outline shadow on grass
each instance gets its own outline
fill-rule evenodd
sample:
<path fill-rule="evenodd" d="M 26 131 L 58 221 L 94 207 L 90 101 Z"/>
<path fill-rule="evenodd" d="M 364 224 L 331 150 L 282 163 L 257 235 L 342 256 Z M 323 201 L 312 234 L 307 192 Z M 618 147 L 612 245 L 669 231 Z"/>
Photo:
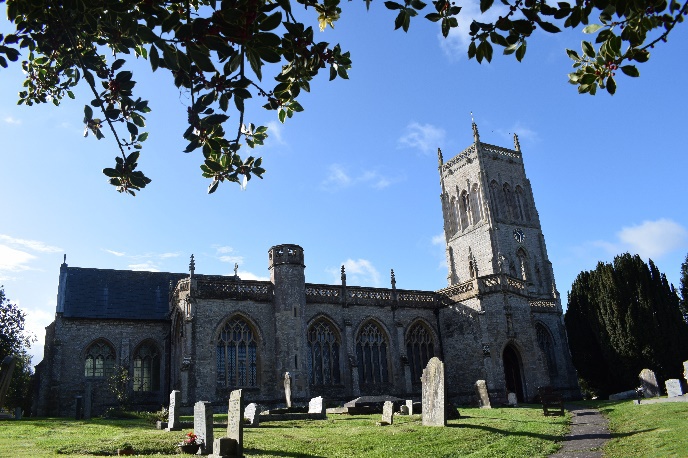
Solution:
<path fill-rule="evenodd" d="M 638 434 L 645 433 L 657 430 L 657 428 L 650 428 L 652 429 L 647 429 L 643 430 L 635 431 L 624 433 L 610 433 L 610 438 L 614 439 L 617 438 L 622 438 L 632 436 Z"/>
<path fill-rule="evenodd" d="M 272 456 L 283 457 L 297 457 L 320 458 L 327 458 L 324 456 L 312 454 L 305 454 L 301 452 L 295 452 L 277 451 L 269 450 L 254 448 L 244 448 L 244 452 L 252 454 Z"/>
<path fill-rule="evenodd" d="M 511 431 L 483 425 L 465 424 L 447 424 L 447 427 L 450 427 L 466 429 L 477 429 L 496 434 L 510 436 L 521 436 L 535 438 L 550 441 L 560 441 L 564 438 L 559 435 L 542 434 L 522 431 Z"/>

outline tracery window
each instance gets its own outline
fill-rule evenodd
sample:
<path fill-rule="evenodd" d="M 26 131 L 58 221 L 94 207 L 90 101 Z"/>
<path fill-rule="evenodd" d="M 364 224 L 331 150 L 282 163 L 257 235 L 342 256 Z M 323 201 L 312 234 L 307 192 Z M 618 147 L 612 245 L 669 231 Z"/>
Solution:
<path fill-rule="evenodd" d="M 464 229 L 468 227 L 469 223 L 469 219 L 470 205 L 467 191 L 462 191 L 460 198 L 460 210 L 461 228 Z"/>
<path fill-rule="evenodd" d="M 520 212 L 521 219 L 523 219 L 526 221 L 531 221 L 530 211 L 527 198 L 523 190 L 520 186 L 517 186 L 515 191 L 517 207 Z"/>
<path fill-rule="evenodd" d="M 520 219 L 519 216 L 514 199 L 510 186 L 506 182 L 503 187 L 503 190 L 505 205 L 507 209 L 507 213 L 510 213 L 512 218 L 516 219 Z"/>
<path fill-rule="evenodd" d="M 114 373 L 115 355 L 114 348 L 109 344 L 103 340 L 99 340 L 90 345 L 86 353 L 85 362 L 85 377 L 109 377 Z"/>
<path fill-rule="evenodd" d="M 420 384 L 421 380 L 422 372 L 431 358 L 435 356 L 434 349 L 434 340 L 431 333 L 425 324 L 419 322 L 411 327 L 406 337 L 406 348 L 408 361 L 411 374 L 411 379 L 413 384 Z"/>
<path fill-rule="evenodd" d="M 480 198 L 479 189 L 477 184 L 473 184 L 470 194 L 470 203 L 471 215 L 473 224 L 478 223 L 482 219 L 480 203 Z"/>
<path fill-rule="evenodd" d="M 529 271 L 527 259 L 527 255 L 522 248 L 517 251 L 517 256 L 518 260 L 521 279 L 525 281 L 529 279 Z"/>
<path fill-rule="evenodd" d="M 497 218 L 502 216 L 503 212 L 502 195 L 499 191 L 499 184 L 495 181 L 490 182 L 490 194 L 492 205 L 492 211 L 493 217 Z"/>
<path fill-rule="evenodd" d="M 549 331 L 543 325 L 538 323 L 536 326 L 536 333 L 538 344 L 545 356 L 548 370 L 550 376 L 554 376 L 558 374 L 556 359 L 554 352 L 554 345 L 552 337 Z"/>
<path fill-rule="evenodd" d="M 389 346 L 385 335 L 380 326 L 373 322 L 368 322 L 361 330 L 356 339 L 356 349 L 358 364 L 359 383 L 362 385 L 377 385 L 389 383 L 388 354 L 388 350 Z"/>
<path fill-rule="evenodd" d="M 331 323 L 327 320 L 323 318 L 314 323 L 309 329 L 307 337 L 308 349 L 308 370 L 310 383 L 313 385 L 336 385 L 340 384 L 340 340 Z"/>
<path fill-rule="evenodd" d="M 242 317 L 235 317 L 228 320 L 220 331 L 217 341 L 216 350 L 217 385 L 224 387 L 252 387 L 257 386 L 257 347 L 257 338 L 251 326 Z"/>
<path fill-rule="evenodd" d="M 157 391 L 160 389 L 160 356 L 156 347 L 151 343 L 143 343 L 137 350 L 134 356 L 133 390 L 146 392 Z"/>
<path fill-rule="evenodd" d="M 457 233 L 458 221 L 458 209 L 455 197 L 452 197 L 450 203 L 450 235 Z"/>

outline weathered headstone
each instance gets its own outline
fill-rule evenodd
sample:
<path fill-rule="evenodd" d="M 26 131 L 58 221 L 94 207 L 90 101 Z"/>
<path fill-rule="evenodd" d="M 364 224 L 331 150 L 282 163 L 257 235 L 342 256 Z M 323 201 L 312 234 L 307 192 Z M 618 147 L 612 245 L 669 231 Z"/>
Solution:
<path fill-rule="evenodd" d="M 414 409 L 413 404 L 414 404 L 412 400 L 406 400 L 405 403 L 405 405 L 408 409 L 408 415 L 413 415 L 414 413 Z"/>
<path fill-rule="evenodd" d="M 23 409 L 20 407 L 15 407 L 14 415 L 14 419 L 17 420 L 21 420 L 23 415 Z"/>
<path fill-rule="evenodd" d="M 237 440 L 225 437 L 223 438 L 219 438 L 214 440 L 213 445 L 213 453 L 209 458 L 244 458 L 237 454 Z"/>
<path fill-rule="evenodd" d="M 283 381 L 284 386 L 286 405 L 290 409 L 292 405 L 291 402 L 291 377 L 289 373 L 290 372 L 285 372 L 284 379 L 284 383 Z"/>
<path fill-rule="evenodd" d="M 665 381 L 665 385 L 668 397 L 676 397 L 683 396 L 683 393 L 680 380 L 678 379 L 670 379 Z"/>
<path fill-rule="evenodd" d="M 656 378 L 655 374 L 652 370 L 648 369 L 644 369 L 640 372 L 639 377 L 640 383 L 643 389 L 643 394 L 645 398 L 656 397 L 660 396 L 660 390 Z"/>
<path fill-rule="evenodd" d="M 609 400 L 613 401 L 622 400 L 635 399 L 637 396 L 637 392 L 634 388 L 634 390 L 629 390 L 609 395 Z"/>
<path fill-rule="evenodd" d="M 213 416 L 212 403 L 205 401 L 197 401 L 194 406 L 194 434 L 204 443 L 201 447 L 201 454 L 209 454 L 214 443 L 213 430 Z"/>
<path fill-rule="evenodd" d="M 309 401 L 309 408 L 308 413 L 320 416 L 322 419 L 326 419 L 326 412 L 324 400 L 321 395 L 317 397 L 313 398 Z"/>
<path fill-rule="evenodd" d="M 5 398 L 12 378 L 13 373 L 16 363 L 16 358 L 13 356 L 6 356 L 3 360 L 0 369 L 0 410 L 4 407 Z"/>
<path fill-rule="evenodd" d="M 403 405 L 401 406 L 400 407 L 399 414 L 402 415 L 409 415 L 409 409 L 407 405 Z"/>
<path fill-rule="evenodd" d="M 259 427 L 259 418 L 258 405 L 255 403 L 251 403 L 246 406 L 244 413 L 244 418 L 247 426 L 254 427 Z"/>
<path fill-rule="evenodd" d="M 516 393 L 510 392 L 507 395 L 507 405 L 514 407 L 518 406 L 518 402 Z"/>
<path fill-rule="evenodd" d="M 480 407 L 488 409 L 491 408 L 491 405 L 487 388 L 485 380 L 478 380 L 475 384 L 479 399 Z"/>
<path fill-rule="evenodd" d="M 436 357 L 432 357 L 423 371 L 421 379 L 422 383 L 422 424 L 425 426 L 446 426 L 445 405 L 444 364 Z"/>
<path fill-rule="evenodd" d="M 228 414 L 227 437 L 236 441 L 236 456 L 243 457 L 243 407 L 242 390 L 235 390 L 230 393 L 228 405 Z"/>
<path fill-rule="evenodd" d="M 688 384 L 688 360 L 683 362 L 684 372 L 683 374 L 687 384 Z"/>
<path fill-rule="evenodd" d="M 382 419 L 380 423 L 381 426 L 388 425 L 393 425 L 393 420 L 394 414 L 393 403 L 390 401 L 386 401 L 383 406 Z"/>
<path fill-rule="evenodd" d="M 181 392 L 177 390 L 171 391 L 168 412 L 168 425 L 166 429 L 168 431 L 178 431 L 182 429 L 180 424 L 178 407 L 181 402 Z"/>

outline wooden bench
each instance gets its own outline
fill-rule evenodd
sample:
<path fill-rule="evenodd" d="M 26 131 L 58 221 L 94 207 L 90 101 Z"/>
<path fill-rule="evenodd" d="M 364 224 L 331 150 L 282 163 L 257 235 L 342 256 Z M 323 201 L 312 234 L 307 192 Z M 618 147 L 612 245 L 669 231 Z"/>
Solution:
<path fill-rule="evenodd" d="M 543 410 L 544 416 L 555 415 L 564 415 L 564 404 L 563 399 L 559 394 L 555 394 L 551 386 L 547 386 L 543 387 L 539 387 L 538 391 Z"/>

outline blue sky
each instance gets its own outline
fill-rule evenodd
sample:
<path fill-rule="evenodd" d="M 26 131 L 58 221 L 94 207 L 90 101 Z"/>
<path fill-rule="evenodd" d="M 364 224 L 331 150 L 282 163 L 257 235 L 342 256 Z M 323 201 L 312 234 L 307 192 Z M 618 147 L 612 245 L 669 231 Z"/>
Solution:
<path fill-rule="evenodd" d="M 65 102 L 62 107 L 15 105 L 23 78 L 19 66 L 0 70 L 0 203 L 0 281 L 9 297 L 28 312 L 28 327 L 40 339 L 31 350 L 36 364 L 42 359 L 44 328 L 54 317 L 59 269 L 64 252 L 69 266 L 185 272 L 193 252 L 198 274 L 231 274 L 236 261 L 241 278 L 268 279 L 267 250 L 274 244 L 295 243 L 305 248 L 307 282 L 338 283 L 340 265 L 347 264 L 348 284 L 388 287 L 390 268 L 395 270 L 398 288 L 434 290 L 447 286 L 436 150 L 441 147 L 446 161 L 472 143 L 471 111 L 485 143 L 513 147 L 512 132 L 518 133 L 559 290 L 564 298 L 577 274 L 626 251 L 653 259 L 672 284 L 678 285 L 680 265 L 688 251 L 686 112 L 688 65 L 682 56 L 688 44 L 688 31 L 684 24 L 672 33 L 668 44 L 654 49 L 649 64 L 640 65 L 641 79 L 620 78 L 617 95 L 580 96 L 565 78 L 571 64 L 563 49 L 579 47 L 583 35 L 577 32 L 532 37 L 523 63 L 496 53 L 492 64 L 480 65 L 465 58 L 467 21 L 447 40 L 441 39 L 437 25 L 418 18 L 408 34 L 393 30 L 394 13 L 375 3 L 367 14 L 363 2 L 345 3 L 341 21 L 317 38 L 339 43 L 352 54 L 351 80 L 328 82 L 325 73 L 300 100 L 306 110 L 280 126 L 274 112 L 252 109 L 248 121 L 273 127 L 266 146 L 259 150 L 267 170 L 264 180 L 251 180 L 244 192 L 236 185 L 223 186 L 213 195 L 205 194 L 209 183 L 200 176 L 201 154 L 183 154 L 187 96 L 176 91 L 166 73 L 150 74 L 145 63 L 134 68 L 138 91 L 150 100 L 147 131 L 151 132 L 138 164 L 154 182 L 134 198 L 118 194 L 100 171 L 113 165 L 117 146 L 110 140 L 83 139 L 83 106 L 91 97 Z M 0 32 L 7 32 L 7 22 L 0 22 Z"/>

